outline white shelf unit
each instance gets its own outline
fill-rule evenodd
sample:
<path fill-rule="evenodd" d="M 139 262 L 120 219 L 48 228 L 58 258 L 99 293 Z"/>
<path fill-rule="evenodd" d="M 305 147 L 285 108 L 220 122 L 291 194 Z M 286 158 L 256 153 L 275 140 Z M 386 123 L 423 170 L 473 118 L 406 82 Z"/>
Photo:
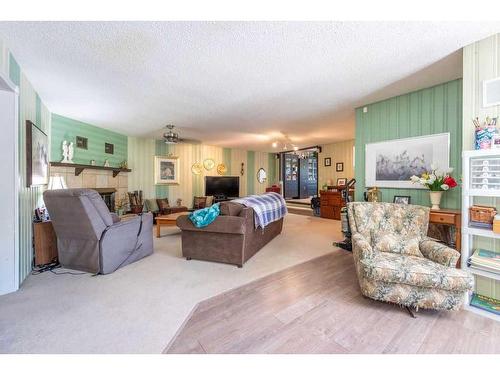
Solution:
<path fill-rule="evenodd" d="M 473 205 L 474 201 L 474 197 L 481 197 L 500 198 L 500 149 L 492 149 L 490 150 L 484 150 L 464 151 L 462 154 L 463 189 L 462 190 L 462 239 L 461 262 L 461 268 L 470 272 L 474 275 L 483 277 L 498 281 L 500 280 L 500 273 L 490 272 L 467 266 L 467 262 L 472 253 L 473 236 L 481 236 L 496 239 L 500 239 L 500 234 L 496 234 L 491 230 L 473 227 L 469 226 L 469 207 Z M 500 316 L 470 305 L 470 300 L 473 294 L 467 294 L 466 299 L 465 309 L 500 322 Z"/>

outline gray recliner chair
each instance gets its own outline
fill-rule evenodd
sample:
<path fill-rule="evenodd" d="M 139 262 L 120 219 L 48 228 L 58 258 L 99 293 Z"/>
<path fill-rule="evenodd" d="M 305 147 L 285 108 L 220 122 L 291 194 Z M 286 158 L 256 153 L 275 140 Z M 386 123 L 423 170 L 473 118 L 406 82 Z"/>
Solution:
<path fill-rule="evenodd" d="M 63 189 L 45 191 L 43 195 L 44 201 L 52 221 L 57 238 L 59 261 L 63 267 L 94 273 L 107 274 L 153 253 L 153 217 L 150 213 L 120 221 L 117 215 L 110 213 L 102 198 L 94 189 Z"/>

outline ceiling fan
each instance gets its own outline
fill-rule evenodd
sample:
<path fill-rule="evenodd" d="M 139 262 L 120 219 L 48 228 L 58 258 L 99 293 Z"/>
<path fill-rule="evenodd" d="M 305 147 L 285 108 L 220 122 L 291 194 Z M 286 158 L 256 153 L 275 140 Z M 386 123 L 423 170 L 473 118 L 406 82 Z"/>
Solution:
<path fill-rule="evenodd" d="M 170 124 L 169 124 L 165 126 L 168 130 L 167 132 L 163 133 L 163 139 L 166 144 L 190 143 L 196 144 L 201 143 L 199 140 L 192 139 L 180 138 L 178 132 L 174 131 L 175 127 L 174 125 Z"/>

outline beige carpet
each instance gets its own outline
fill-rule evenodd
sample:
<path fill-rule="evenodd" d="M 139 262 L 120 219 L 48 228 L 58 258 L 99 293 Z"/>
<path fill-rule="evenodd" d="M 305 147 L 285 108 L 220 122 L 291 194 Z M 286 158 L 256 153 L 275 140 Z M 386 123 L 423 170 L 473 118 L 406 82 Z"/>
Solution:
<path fill-rule="evenodd" d="M 284 232 L 248 261 L 242 269 L 229 265 L 197 261 L 187 261 L 181 257 L 180 236 L 176 228 L 162 229 L 163 238 L 155 240 L 155 254 L 109 275 L 93 277 L 89 275 L 80 276 L 44 274 L 28 277 L 18 292 L 0 297 L 0 352 L 5 353 L 160 353 L 165 347 L 197 303 L 203 300 L 267 275 L 333 251 L 332 241 L 341 239 L 340 222 L 331 220 L 290 214 L 285 219 Z"/>

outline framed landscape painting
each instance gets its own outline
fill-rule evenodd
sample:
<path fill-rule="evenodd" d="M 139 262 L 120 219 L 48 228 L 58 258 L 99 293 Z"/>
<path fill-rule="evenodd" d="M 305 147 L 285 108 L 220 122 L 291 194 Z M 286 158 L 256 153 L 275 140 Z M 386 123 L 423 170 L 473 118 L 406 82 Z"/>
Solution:
<path fill-rule="evenodd" d="M 27 174 L 26 179 L 26 186 L 28 187 L 40 185 L 47 185 L 49 177 L 49 169 L 48 138 L 46 134 L 35 125 L 35 124 L 28 120 L 26 123 L 26 170 Z"/>
<path fill-rule="evenodd" d="M 180 170 L 179 167 L 179 158 L 175 157 L 169 157 L 155 156 L 155 168 L 154 166 L 155 174 L 155 184 L 180 184 L 179 175 Z"/>
<path fill-rule="evenodd" d="M 412 183 L 409 178 L 413 175 L 421 175 L 422 173 L 431 169 L 431 164 L 440 169 L 447 169 L 449 166 L 449 157 L 450 137 L 450 133 L 443 133 L 425 136 L 400 139 L 375 143 L 366 144 L 365 151 L 365 182 L 367 187 L 405 188 L 418 189 L 423 189 L 421 185 Z"/>

